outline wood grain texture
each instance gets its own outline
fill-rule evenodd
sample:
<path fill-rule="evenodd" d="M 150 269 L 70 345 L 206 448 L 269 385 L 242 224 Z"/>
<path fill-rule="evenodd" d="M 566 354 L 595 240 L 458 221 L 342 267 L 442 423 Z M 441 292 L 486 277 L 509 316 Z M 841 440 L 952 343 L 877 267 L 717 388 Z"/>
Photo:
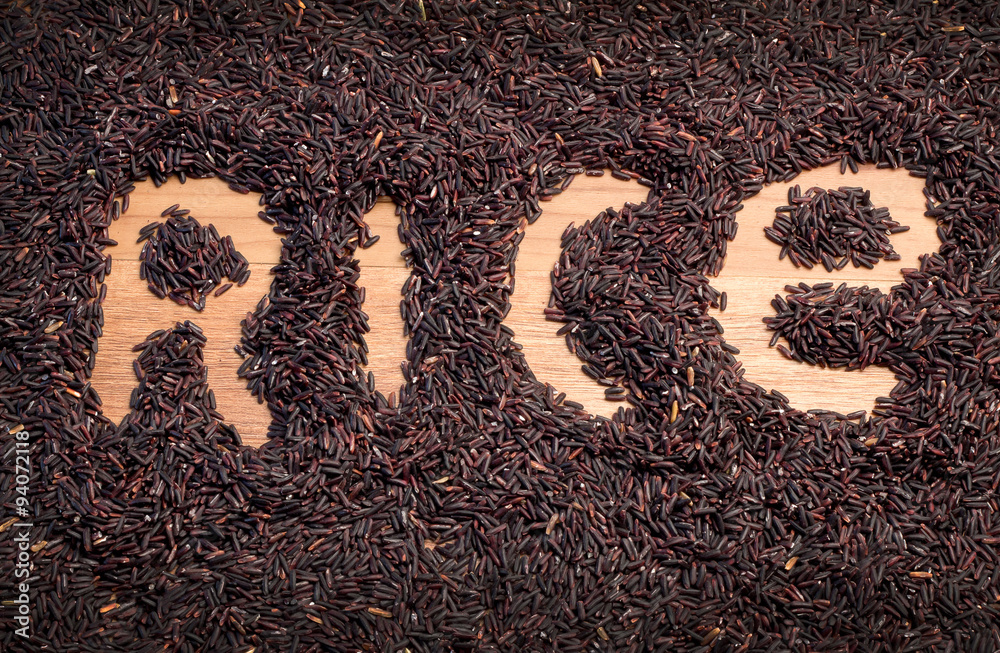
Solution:
<path fill-rule="evenodd" d="M 515 339 L 537 379 L 550 384 L 593 414 L 609 417 L 625 404 L 605 399 L 604 390 L 581 370 L 582 361 L 570 351 L 563 336 L 555 335 L 560 325 L 546 320 L 544 312 L 551 298 L 551 273 L 560 256 L 562 234 L 571 225 L 586 222 L 607 208 L 621 209 L 625 202 L 639 203 L 646 200 L 649 190 L 635 182 L 618 181 L 607 174 L 603 177 L 578 175 L 567 190 L 542 203 L 543 214 L 531 225 L 526 225 L 515 263 L 515 281 L 510 310 L 504 322 L 514 331 Z M 364 218 L 372 233 L 381 237 L 374 246 L 356 251 L 361 271 L 360 285 L 365 289 L 364 311 L 369 317 L 370 333 L 365 337 L 369 348 L 369 363 L 366 369 L 374 372 L 376 389 L 387 396 L 397 392 L 403 381 L 400 364 L 405 358 L 406 345 L 400 309 L 401 291 L 410 273 L 400 251 L 404 246 L 398 239 L 399 220 L 393 203 L 382 200 Z"/>
<path fill-rule="evenodd" d="M 605 399 L 604 389 L 582 371 L 582 361 L 569 349 L 564 336 L 555 335 L 562 324 L 545 320 L 544 309 L 549 306 L 552 293 L 551 274 L 561 255 L 562 234 L 573 224 L 582 225 L 608 208 L 620 210 L 626 202 L 637 204 L 647 201 L 648 189 L 633 181 L 621 181 L 606 174 L 600 177 L 577 175 L 567 189 L 541 205 L 542 214 L 533 224 L 526 226 L 515 263 L 515 281 L 510 310 L 505 322 L 513 331 L 528 364 L 538 380 L 551 385 L 569 399 L 581 404 L 591 414 L 609 417 L 626 404 Z"/>
<path fill-rule="evenodd" d="M 772 334 L 763 324 L 762 318 L 775 313 L 769 302 L 777 294 L 784 295 L 784 285 L 829 282 L 877 288 L 886 293 L 903 281 L 903 270 L 918 268 L 920 255 L 936 251 L 939 245 L 935 222 L 925 216 L 924 181 L 903 170 L 877 169 L 873 166 L 861 167 L 857 173 L 840 174 L 838 165 L 833 165 L 803 173 L 789 183 L 772 184 L 747 201 L 736 216 L 739 227 L 735 239 L 728 244 L 725 266 L 711 284 L 718 290 L 727 292 L 727 311 L 711 311 L 723 327 L 725 341 L 738 348 L 746 379 L 768 390 L 779 390 L 795 408 L 831 410 L 844 414 L 873 408 L 877 397 L 889 395 L 898 380 L 887 368 L 872 366 L 862 371 L 828 368 L 790 361 L 769 345 Z M 787 258 L 779 260 L 780 247 L 765 237 L 764 228 L 773 224 L 776 207 L 787 205 L 788 191 L 795 184 L 804 191 L 812 187 L 834 189 L 844 186 L 859 186 L 871 191 L 871 201 L 877 207 L 888 207 L 893 220 L 910 227 L 909 231 L 893 235 L 889 241 L 902 260 L 877 263 L 872 269 L 848 267 L 828 274 L 821 265 L 810 269 L 798 268 Z"/>
<path fill-rule="evenodd" d="M 358 248 L 355 255 L 359 262 L 360 275 L 359 284 L 365 291 L 363 310 L 367 316 L 370 330 L 365 339 L 368 349 L 368 363 L 364 369 L 373 373 L 377 390 L 387 397 L 397 396 L 404 381 L 401 366 L 406 357 L 407 336 L 405 336 L 400 304 L 403 298 L 402 291 L 410 272 L 401 253 L 405 247 L 399 238 L 399 219 L 396 212 L 396 205 L 386 198 L 382 198 L 365 216 L 365 220 L 374 235 L 378 235 L 380 240 L 366 249 Z"/>
<path fill-rule="evenodd" d="M 132 364 L 136 357 L 132 349 L 154 331 L 173 327 L 177 322 L 190 321 L 202 329 L 206 338 L 203 354 L 208 371 L 209 385 L 215 395 L 218 411 L 238 429 L 247 444 L 259 445 L 264 440 L 271 417 L 268 408 L 256 400 L 247 389 L 246 381 L 236 374 L 243 359 L 233 351 L 241 337 L 241 321 L 269 291 L 273 275 L 270 269 L 280 262 L 281 241 L 270 225 L 256 217 L 261 208 L 258 195 L 244 195 L 231 190 L 223 182 L 213 179 L 191 179 L 182 185 L 176 177 L 157 188 L 150 182 L 139 183 L 129 197 L 130 209 L 111 225 L 108 233 L 120 244 L 105 249 L 105 255 L 112 257 L 111 273 L 106 276 L 107 295 L 102 306 L 104 317 L 103 334 L 98 343 L 92 385 L 100 397 L 105 416 L 117 423 L 128 413 L 131 393 L 138 383 Z M 203 225 L 214 224 L 221 236 L 231 235 L 235 246 L 250 262 L 251 276 L 242 287 L 235 286 L 218 297 L 208 296 L 204 310 L 200 312 L 167 299 L 158 299 L 139 277 L 139 254 L 143 245 L 135 242 L 142 227 L 153 222 L 163 222 L 160 212 L 174 204 L 179 204 Z"/>
<path fill-rule="evenodd" d="M 264 441 L 271 414 L 248 393 L 245 381 L 235 374 L 241 360 L 232 349 L 240 340 L 240 322 L 268 292 L 272 277 L 270 269 L 280 261 L 280 237 L 264 222 L 255 218 L 260 197 L 236 193 L 218 180 L 191 180 L 182 185 L 175 178 L 157 189 L 149 182 L 138 184 L 130 197 L 130 210 L 111 227 L 111 236 L 121 244 L 106 250 L 113 260 L 104 307 L 105 323 L 92 382 L 102 400 L 104 413 L 117 422 L 128 412 L 129 397 L 137 382 L 132 367 L 133 347 L 154 330 L 171 327 L 176 321 L 191 320 L 206 332 L 205 358 L 220 413 L 239 430 L 246 444 L 256 446 Z M 918 256 L 938 248 L 934 222 L 924 217 L 923 181 L 902 171 L 863 169 L 856 175 L 841 176 L 835 167 L 802 174 L 793 182 L 803 187 L 862 186 L 872 191 L 872 203 L 889 208 L 893 218 L 912 228 L 891 241 L 904 260 L 876 265 L 874 270 L 848 268 L 828 275 L 821 269 L 801 270 L 778 258 L 779 248 L 764 237 L 763 227 L 773 221 L 775 208 L 786 203 L 788 184 L 773 184 L 748 201 L 736 217 L 740 225 L 737 237 L 729 246 L 726 265 L 712 285 L 728 293 L 727 311 L 712 311 L 725 330 L 726 341 L 738 347 L 748 380 L 783 392 L 797 408 L 848 411 L 870 408 L 876 396 L 888 395 L 896 380 L 886 369 L 871 367 L 861 373 L 832 370 L 788 361 L 767 344 L 770 338 L 761 318 L 774 312 L 768 302 L 788 284 L 844 281 L 852 285 L 866 284 L 887 291 L 902 280 L 900 268 L 919 266 Z M 607 176 L 576 178 L 568 190 L 542 205 L 543 215 L 526 229 L 515 266 L 515 287 L 505 324 L 512 329 L 534 374 L 596 415 L 611 415 L 623 404 L 604 399 L 604 389 L 580 371 L 582 362 L 570 352 L 563 337 L 555 335 L 559 324 L 545 320 L 543 312 L 551 296 L 550 274 L 559 257 L 561 236 L 569 224 L 588 221 L 606 208 L 646 200 L 647 188 Z M 210 297 L 203 313 L 153 296 L 138 275 L 140 245 L 134 244 L 139 230 L 175 202 L 204 224 L 214 224 L 222 235 L 229 234 L 252 266 L 251 281 L 218 297 Z M 373 247 L 357 250 L 371 332 L 365 337 L 369 348 L 368 370 L 374 374 L 377 388 L 386 395 L 397 394 L 404 380 L 401 371 L 406 344 L 400 312 L 401 291 L 409 275 L 397 234 L 398 219 L 393 203 L 382 200 L 364 217 L 374 233 L 382 237 Z"/>

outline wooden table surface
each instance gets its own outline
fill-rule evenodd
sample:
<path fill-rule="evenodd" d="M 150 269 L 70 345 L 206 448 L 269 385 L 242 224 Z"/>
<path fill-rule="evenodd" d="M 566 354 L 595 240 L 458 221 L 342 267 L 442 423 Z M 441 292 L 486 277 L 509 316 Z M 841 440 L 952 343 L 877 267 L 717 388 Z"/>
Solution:
<path fill-rule="evenodd" d="M 863 168 L 856 174 L 841 175 L 836 165 L 800 175 L 790 184 L 773 184 L 746 202 L 737 215 L 740 231 L 729 245 L 725 267 L 712 286 L 727 293 L 727 311 L 712 313 L 724 328 L 726 341 L 738 347 L 748 380 L 787 395 L 793 407 L 848 412 L 871 409 L 877 396 L 887 396 L 897 381 L 887 369 L 874 366 L 857 373 L 790 362 L 768 344 L 771 335 L 760 320 L 773 312 L 769 301 L 789 283 L 831 281 L 889 289 L 902 280 L 901 269 L 919 267 L 918 256 L 938 249 L 935 221 L 924 217 L 923 181 L 904 172 Z M 236 371 L 242 360 L 232 349 L 240 340 L 240 322 L 268 291 L 280 253 L 280 237 L 257 216 L 260 196 L 237 194 L 219 180 L 189 180 L 183 185 L 175 178 L 158 188 L 149 182 L 139 183 L 130 196 L 130 209 L 110 227 L 110 236 L 120 244 L 104 250 L 113 260 L 104 307 L 105 323 L 91 383 L 102 399 L 104 414 L 118 423 L 127 412 L 130 395 L 136 384 L 131 349 L 150 333 L 188 319 L 197 324 L 206 334 L 205 360 L 220 413 L 239 430 L 246 444 L 257 446 L 264 441 L 270 413 L 250 395 Z M 584 406 L 592 414 L 610 416 L 624 403 L 604 400 L 604 390 L 581 371 L 581 362 L 556 332 L 560 325 L 543 318 L 551 290 L 550 273 L 560 253 L 560 236 L 570 223 L 582 224 L 606 208 L 644 201 L 648 190 L 634 182 L 580 175 L 566 192 L 543 205 L 543 216 L 527 228 L 516 263 L 516 284 L 506 325 L 511 327 L 535 376 Z M 786 204 L 788 188 L 797 183 L 801 188 L 859 186 L 870 190 L 873 204 L 888 207 L 894 219 L 912 229 L 891 238 L 901 261 L 828 273 L 821 268 L 798 269 L 787 259 L 778 261 L 779 247 L 764 238 L 763 228 L 773 221 L 775 207 Z M 134 243 L 141 227 L 163 219 L 160 212 L 177 203 L 203 225 L 214 224 L 221 235 L 231 235 L 238 250 L 252 263 L 250 281 L 208 301 L 202 313 L 152 294 L 138 275 L 141 244 Z M 400 369 L 406 346 L 399 309 L 400 291 L 409 274 L 400 252 L 394 204 L 383 200 L 365 217 L 373 232 L 382 236 L 376 245 L 357 253 L 366 294 L 364 309 L 370 321 L 368 370 L 374 373 L 378 389 L 386 395 L 397 392 L 403 381 Z"/>

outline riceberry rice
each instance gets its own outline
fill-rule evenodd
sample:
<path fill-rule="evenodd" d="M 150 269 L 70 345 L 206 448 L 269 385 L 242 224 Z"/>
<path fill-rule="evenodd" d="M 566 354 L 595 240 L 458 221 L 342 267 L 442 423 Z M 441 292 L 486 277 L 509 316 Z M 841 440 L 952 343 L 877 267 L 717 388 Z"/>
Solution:
<path fill-rule="evenodd" d="M 149 290 L 160 298 L 168 297 L 178 303 L 188 305 L 199 311 L 204 309 L 207 294 L 219 286 L 214 294 L 218 296 L 234 284 L 219 285 L 224 276 L 242 286 L 249 279 L 250 271 L 248 261 L 235 248 L 231 236 L 221 238 L 213 225 L 203 226 L 193 217 L 185 217 L 188 211 L 179 211 L 176 204 L 163 213 L 172 216 L 163 223 L 154 222 L 141 228 L 138 242 L 146 241 L 140 253 L 140 278 L 147 281 Z"/>
<path fill-rule="evenodd" d="M 827 271 L 840 270 L 849 262 L 856 267 L 862 266 L 872 268 L 880 260 L 900 260 L 890 242 L 890 235 L 910 229 L 892 220 L 886 207 L 877 208 L 872 205 L 869 191 L 854 187 L 841 187 L 837 190 L 809 189 L 804 195 L 797 184 L 789 190 L 788 205 L 777 208 L 773 226 L 765 229 L 766 237 L 782 247 L 779 258 L 789 257 L 795 265 L 811 268 L 815 264 L 822 263 Z"/>
<path fill-rule="evenodd" d="M 1000 251 L 997 85 L 1000 24 L 991 3 L 747 2 L 318 2 L 202 3 L 197 2 L 8 3 L 0 21 L 0 441 L 0 591 L 9 610 L 20 551 L 8 520 L 17 498 L 16 440 L 30 434 L 29 638 L 20 637 L 9 612 L 0 621 L 0 649 L 15 651 L 595 651 L 993 651 L 1000 648 L 1000 576 L 996 484 L 1000 468 Z M 942 246 L 888 294 L 852 287 L 794 287 L 767 318 L 792 358 L 832 366 L 886 365 L 899 382 L 869 415 L 793 410 L 785 397 L 744 380 L 737 353 L 707 309 L 725 301 L 707 280 L 723 266 L 741 202 L 769 184 L 827 164 L 854 171 L 862 164 L 905 169 L 926 180 L 927 218 L 935 220 Z M 241 375 L 274 416 L 266 445 L 246 448 L 213 405 L 196 323 L 138 335 L 132 412 L 118 427 L 105 417 L 89 379 L 102 333 L 107 231 L 140 179 L 160 184 L 172 177 L 219 177 L 237 191 L 263 194 L 261 215 L 284 239 L 271 291 L 243 321 Z M 544 201 L 582 175 L 606 169 L 650 188 L 646 204 L 581 217 L 565 235 L 549 312 L 586 368 L 622 404 L 614 419 L 595 419 L 533 376 L 506 324 L 518 242 Z M 409 276 L 400 308 L 409 336 L 401 395 L 390 404 L 365 372 L 367 323 L 354 252 L 373 238 L 363 218 L 381 195 L 397 202 Z M 891 219 L 848 190 L 824 192 L 834 217 L 806 221 L 818 248 L 803 245 L 792 210 L 780 237 L 802 262 L 881 264 Z M 164 276 L 153 283 L 172 290 L 192 287 Z"/>

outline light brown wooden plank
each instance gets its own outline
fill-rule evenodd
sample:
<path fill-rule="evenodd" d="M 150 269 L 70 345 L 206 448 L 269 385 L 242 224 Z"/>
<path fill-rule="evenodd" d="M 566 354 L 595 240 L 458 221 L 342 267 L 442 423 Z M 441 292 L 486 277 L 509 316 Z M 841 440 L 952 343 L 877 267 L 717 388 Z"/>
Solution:
<path fill-rule="evenodd" d="M 247 220 L 265 209 L 260 204 L 260 195 L 233 191 L 223 182 L 215 178 L 189 179 L 182 185 L 177 177 L 171 177 L 158 188 L 150 181 L 139 183 L 129 197 L 129 211 L 111 227 L 111 237 L 118 240 L 118 245 L 107 251 L 115 258 L 138 260 L 143 243 L 136 243 L 138 231 L 147 224 L 167 220 L 159 214 L 174 204 L 181 204 L 180 208 L 190 210 L 192 215 L 201 225 L 214 224 L 222 236 L 231 235 L 241 254 L 251 263 L 262 263 L 270 267 L 277 264 L 280 257 L 280 237 L 264 220 Z"/>
<path fill-rule="evenodd" d="M 603 388 L 581 370 L 582 361 L 570 351 L 564 337 L 555 335 L 562 324 L 545 320 L 544 310 L 549 304 L 552 289 L 550 274 L 561 256 L 561 236 L 571 224 L 582 225 L 608 208 L 621 209 L 626 202 L 637 204 L 647 201 L 648 189 L 633 181 L 618 180 L 607 174 L 601 177 L 578 175 L 568 189 L 541 205 L 542 214 L 535 223 L 526 227 L 515 264 L 515 284 L 511 299 L 511 307 L 505 322 L 513 331 L 528 364 L 539 381 L 550 384 L 569 399 L 581 404 L 591 414 L 609 417 L 627 403 L 606 400 Z"/>
<path fill-rule="evenodd" d="M 582 361 L 570 351 L 563 337 L 555 335 L 560 325 L 546 320 L 544 314 L 551 295 L 550 274 L 561 253 L 561 236 L 570 224 L 583 224 L 608 207 L 620 209 L 626 201 L 637 203 L 645 201 L 649 191 L 637 183 L 612 179 L 610 175 L 595 177 L 580 175 L 574 179 L 568 190 L 542 203 L 543 215 L 526 229 L 515 264 L 517 280 L 505 324 L 513 329 L 528 363 L 539 380 L 550 383 L 596 415 L 611 416 L 624 403 L 605 400 L 604 389 L 581 371 Z M 405 358 L 406 341 L 399 309 L 401 290 L 410 274 L 399 251 L 404 247 L 398 240 L 398 220 L 393 203 L 379 202 L 364 220 L 380 239 L 373 247 L 358 250 L 356 254 L 361 264 L 361 283 L 366 292 L 364 310 L 369 317 L 370 333 L 365 337 L 369 347 L 369 369 L 375 373 L 376 388 L 385 395 L 397 392 L 403 381 L 399 363 Z"/>
<path fill-rule="evenodd" d="M 366 290 L 363 311 L 367 314 L 370 332 L 364 336 L 369 349 L 366 370 L 374 373 L 376 389 L 387 397 L 398 394 L 403 382 L 401 364 L 405 360 L 407 339 L 401 314 L 402 289 L 410 273 L 400 252 L 406 247 L 399 241 L 398 230 L 399 219 L 396 215 L 396 206 L 391 202 L 379 202 L 364 217 L 373 234 L 381 237 L 375 244 L 365 249 L 357 248 L 355 255 L 359 262 L 360 274 L 359 284 Z"/>
<path fill-rule="evenodd" d="M 204 354 L 220 412 L 239 429 L 246 444 L 261 444 L 271 416 L 251 397 L 235 371 L 241 361 L 231 348 L 240 341 L 240 321 L 269 290 L 270 268 L 280 260 L 280 239 L 265 222 L 247 219 L 259 212 L 259 197 L 235 193 L 219 180 L 172 180 L 157 190 L 151 183 L 140 183 L 130 197 L 131 208 L 110 230 L 120 244 L 106 251 L 114 258 L 105 305 L 105 335 L 101 338 L 93 383 L 103 401 L 105 414 L 118 421 L 127 411 L 128 398 L 135 385 L 131 348 L 153 331 L 188 318 L 204 329 L 208 342 Z M 725 268 L 712 285 L 728 292 L 728 310 L 712 313 L 725 328 L 725 340 L 737 346 L 749 380 L 785 393 L 797 407 L 830 409 L 845 412 L 870 407 L 875 397 L 887 394 L 896 381 L 885 369 L 871 368 L 862 373 L 823 369 L 788 361 L 766 343 L 771 337 L 760 319 L 773 312 L 768 301 L 787 284 L 828 280 L 874 285 L 886 290 L 901 280 L 900 267 L 917 267 L 917 256 L 938 247 L 933 221 L 924 217 L 923 181 L 898 171 L 864 169 L 857 175 L 841 176 L 835 167 L 802 174 L 794 181 L 804 188 L 861 185 L 871 190 L 874 204 L 888 206 L 895 219 L 912 227 L 910 232 L 893 236 L 893 244 L 903 257 L 901 264 L 881 263 L 872 270 L 847 269 L 828 275 L 820 268 L 799 271 L 788 261 L 778 262 L 778 247 L 764 238 L 762 228 L 773 220 L 773 208 L 786 203 L 787 185 L 768 186 L 736 215 L 741 227 L 737 239 L 730 244 Z M 551 291 L 549 275 L 559 255 L 561 235 L 569 223 L 583 224 L 608 206 L 619 208 L 627 201 L 644 201 L 647 189 L 606 176 L 576 178 L 568 191 L 543 204 L 543 216 L 527 228 L 519 252 L 511 311 L 506 320 L 537 377 L 598 414 L 609 415 L 623 404 L 604 400 L 603 389 L 581 372 L 581 361 L 570 353 L 563 338 L 555 335 L 559 325 L 543 318 Z M 159 212 L 176 202 L 189 209 L 202 224 L 214 223 L 222 235 L 231 234 L 237 247 L 253 264 L 250 282 L 209 301 L 205 312 L 199 313 L 168 300 L 157 300 L 138 277 L 138 247 L 133 243 L 140 227 L 162 219 Z M 400 369 L 406 345 L 399 309 L 401 290 L 409 274 L 400 253 L 394 204 L 382 199 L 365 219 L 381 239 L 374 247 L 358 251 L 371 330 L 366 339 L 370 350 L 368 370 L 374 373 L 378 389 L 386 394 L 397 393 L 403 381 Z"/>
<path fill-rule="evenodd" d="M 844 414 L 872 408 L 877 397 L 888 396 L 898 380 L 888 369 L 872 366 L 862 372 L 824 368 L 787 360 L 769 344 L 772 333 L 763 325 L 762 318 L 775 313 L 769 302 L 777 294 L 784 295 L 784 285 L 813 284 L 828 281 L 856 286 L 865 285 L 887 292 L 903 281 L 902 269 L 919 267 L 919 256 L 936 250 L 939 245 L 935 222 L 925 216 L 924 182 L 902 170 L 877 169 L 873 166 L 862 167 L 857 174 L 841 175 L 836 165 L 803 173 L 790 183 L 772 184 L 747 201 L 736 217 L 739 227 L 735 240 L 729 243 L 724 269 L 712 282 L 716 289 L 727 292 L 728 310 L 711 312 L 723 327 L 725 340 L 740 350 L 738 357 L 746 371 L 746 379 L 769 390 L 776 389 L 788 397 L 792 406 L 805 410 L 816 409 L 833 410 Z M 888 207 L 893 218 L 911 229 L 890 239 L 901 259 L 897 262 L 880 262 L 872 269 L 848 267 L 828 274 L 822 266 L 799 270 L 789 259 L 779 260 L 780 247 L 766 238 L 763 229 L 773 223 L 776 208 L 787 204 L 788 188 L 797 184 L 804 191 L 813 186 L 829 189 L 844 186 L 859 186 L 870 190 L 873 205 Z"/>
<path fill-rule="evenodd" d="M 104 250 L 112 259 L 111 273 L 106 276 L 107 296 L 102 306 L 104 313 L 104 334 L 99 341 L 92 384 L 101 399 L 104 414 L 117 423 L 127 414 L 130 395 L 137 383 L 132 364 L 136 356 L 131 350 L 152 332 L 189 319 L 201 328 L 207 338 L 203 353 L 208 372 L 209 385 L 216 397 L 217 407 L 228 423 L 234 424 L 247 444 L 258 445 L 263 442 L 271 416 L 266 406 L 257 402 L 246 388 L 246 381 L 235 374 L 242 360 L 232 349 L 240 342 L 242 320 L 269 291 L 273 275 L 269 270 L 280 261 L 281 240 L 271 226 L 255 217 L 260 209 L 259 196 L 237 193 L 217 179 L 191 179 L 182 185 L 175 177 L 157 189 L 150 181 L 139 183 L 129 197 L 130 208 L 109 229 L 110 234 L 119 244 Z M 235 286 L 218 297 L 209 296 L 203 312 L 154 296 L 139 277 L 139 255 L 142 245 L 135 243 L 140 228 L 154 221 L 165 221 L 159 214 L 177 202 L 203 225 L 214 224 L 221 236 L 231 235 L 236 247 L 251 263 L 251 277 L 243 287 Z"/>

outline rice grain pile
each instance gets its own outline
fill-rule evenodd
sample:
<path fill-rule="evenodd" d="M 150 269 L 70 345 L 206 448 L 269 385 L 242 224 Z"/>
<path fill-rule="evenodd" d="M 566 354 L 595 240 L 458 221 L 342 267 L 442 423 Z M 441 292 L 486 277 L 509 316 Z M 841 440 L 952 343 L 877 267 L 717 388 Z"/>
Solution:
<path fill-rule="evenodd" d="M 138 242 L 145 242 L 140 253 L 140 278 L 146 280 L 149 290 L 160 298 L 168 297 L 175 302 L 187 305 L 199 311 L 204 309 L 208 293 L 215 289 L 215 296 L 220 295 L 233 286 L 233 281 L 241 286 L 249 279 L 250 271 L 248 261 L 236 250 L 231 235 L 221 238 L 214 225 L 202 226 L 194 217 L 172 216 L 163 223 L 153 222 L 141 229 Z M 231 281 L 219 287 L 223 277 Z"/>
<path fill-rule="evenodd" d="M 0 626 L 4 651 L 832 651 L 993 651 L 1000 647 L 1000 408 L 1000 170 L 997 163 L 1000 20 L 992 3 L 868 2 L 357 2 L 52 2 L 9 6 L 0 23 L 0 418 L 4 419 L 0 575 L 3 600 L 13 599 L 18 549 L 7 521 L 17 500 L 14 448 L 18 432 L 30 434 L 30 640 L 19 637 L 6 603 Z M 830 365 L 888 364 L 900 382 L 864 419 L 800 410 L 743 379 L 737 355 L 706 310 L 721 300 L 707 278 L 721 268 L 741 202 L 768 184 L 819 166 L 873 164 L 922 176 L 942 246 L 890 293 L 816 287 L 791 294 L 775 319 L 801 358 Z M 266 445 L 248 449 L 212 406 L 200 354 L 203 337 L 192 323 L 149 336 L 136 353 L 140 386 L 120 427 L 106 419 L 88 380 L 100 338 L 107 230 L 138 180 L 172 177 L 219 176 L 237 190 L 264 194 L 262 213 L 286 241 L 270 293 L 243 325 L 243 376 L 274 414 Z M 576 174 L 607 168 L 649 186 L 648 203 L 581 219 L 564 237 L 552 318 L 562 323 L 591 374 L 626 393 L 614 420 L 594 419 L 535 378 L 504 324 L 522 226 Z M 363 217 L 381 194 L 399 203 L 410 274 L 401 308 L 410 336 L 401 397 L 390 405 L 364 372 L 366 321 L 354 252 L 371 238 Z M 799 320 L 799 304 L 817 307 L 813 322 Z"/>

